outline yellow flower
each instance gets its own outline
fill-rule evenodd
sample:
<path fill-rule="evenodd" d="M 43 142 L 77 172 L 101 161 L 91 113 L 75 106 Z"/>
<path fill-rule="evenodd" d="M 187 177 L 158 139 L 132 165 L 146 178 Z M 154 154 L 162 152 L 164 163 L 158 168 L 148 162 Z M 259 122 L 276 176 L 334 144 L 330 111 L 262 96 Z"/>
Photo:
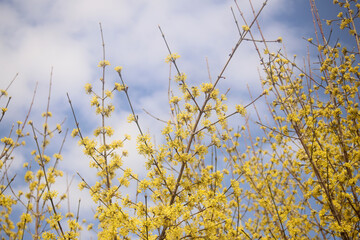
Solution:
<path fill-rule="evenodd" d="M 173 62 L 175 62 L 176 59 L 180 58 L 180 55 L 176 54 L 178 53 L 173 53 L 169 55 L 168 55 L 165 60 L 166 63 Z"/>
<path fill-rule="evenodd" d="M 87 227 L 87 229 L 88 231 L 93 229 L 93 224 L 89 224 Z"/>
<path fill-rule="evenodd" d="M 123 150 L 122 153 L 122 154 L 124 157 L 128 156 L 128 151 L 127 150 Z"/>
<path fill-rule="evenodd" d="M 185 81 L 187 77 L 185 73 L 181 73 L 180 76 L 178 73 L 175 77 L 175 81 L 177 82 L 181 81 L 181 82 Z"/>
<path fill-rule="evenodd" d="M 246 110 L 245 107 L 244 107 L 241 105 L 236 105 L 235 107 L 237 112 L 241 114 L 243 116 L 247 115 L 246 114 Z"/>
<path fill-rule="evenodd" d="M 172 103 L 175 104 L 176 104 L 182 99 L 176 96 L 173 97 L 170 99 L 170 104 Z"/>
<path fill-rule="evenodd" d="M 135 121 L 135 116 L 132 114 L 130 114 L 127 119 L 128 123 L 132 123 L 130 122 Z"/>
<path fill-rule="evenodd" d="M 250 30 L 249 26 L 245 25 L 243 25 L 242 28 L 244 31 L 249 31 Z"/>
<path fill-rule="evenodd" d="M 54 233 L 48 232 L 43 232 L 42 234 L 42 238 L 45 239 L 56 239 L 56 235 Z"/>
<path fill-rule="evenodd" d="M 114 129 L 110 127 L 105 127 L 106 134 L 109 136 L 112 136 L 114 133 Z"/>
<path fill-rule="evenodd" d="M 72 138 L 73 137 L 77 136 L 79 132 L 77 128 L 75 130 L 74 128 L 71 134 Z"/>
<path fill-rule="evenodd" d="M 83 182 L 80 182 L 78 186 L 80 190 L 83 190 L 86 186 L 87 188 L 87 184 L 86 183 L 82 181 Z"/>
<path fill-rule="evenodd" d="M 280 43 L 282 43 L 283 40 L 282 37 L 278 37 L 276 41 Z"/>
<path fill-rule="evenodd" d="M 34 177 L 33 172 L 31 171 L 27 171 L 24 177 L 24 178 L 26 182 L 30 182 Z"/>
<path fill-rule="evenodd" d="M 114 68 L 116 72 L 121 73 L 121 71 L 123 67 L 119 66 L 117 66 Z"/>
<path fill-rule="evenodd" d="M 7 96 L 9 94 L 5 91 L 7 90 L 3 90 L 1 89 L 0 91 L 1 95 L 0 96 L 4 95 Z"/>
<path fill-rule="evenodd" d="M 94 95 L 90 103 L 91 106 L 97 106 L 98 107 L 100 105 L 98 101 L 98 97 L 95 95 Z"/>
<path fill-rule="evenodd" d="M 56 153 L 52 156 L 56 159 L 58 159 L 62 160 L 63 158 L 61 154 L 57 153 Z"/>
<path fill-rule="evenodd" d="M 62 129 L 61 131 L 61 125 L 60 124 L 56 124 L 56 128 L 59 133 L 61 133 Z"/>
<path fill-rule="evenodd" d="M 202 83 L 201 86 L 201 91 L 205 93 L 209 93 L 213 88 L 213 84 L 211 83 Z"/>
<path fill-rule="evenodd" d="M 47 117 L 45 116 L 49 117 L 52 117 L 52 113 L 50 112 L 44 112 L 43 114 L 42 112 L 42 117 Z"/>
<path fill-rule="evenodd" d="M 122 91 L 126 89 L 127 88 L 123 85 L 119 83 L 115 83 L 115 89 L 118 91 Z"/>
<path fill-rule="evenodd" d="M 85 84 L 85 87 L 84 87 L 87 94 L 90 94 L 92 91 L 92 85 L 89 83 Z"/>
<path fill-rule="evenodd" d="M 105 92 L 106 96 L 112 99 L 113 97 L 112 91 L 106 90 Z"/>
<path fill-rule="evenodd" d="M 11 146 L 15 145 L 13 140 L 12 139 L 12 138 L 5 137 L 1 139 L 1 142 L 5 143 L 5 145 L 11 145 Z"/>
<path fill-rule="evenodd" d="M 103 60 L 99 62 L 98 67 L 104 67 L 111 64 L 110 63 L 108 60 Z"/>

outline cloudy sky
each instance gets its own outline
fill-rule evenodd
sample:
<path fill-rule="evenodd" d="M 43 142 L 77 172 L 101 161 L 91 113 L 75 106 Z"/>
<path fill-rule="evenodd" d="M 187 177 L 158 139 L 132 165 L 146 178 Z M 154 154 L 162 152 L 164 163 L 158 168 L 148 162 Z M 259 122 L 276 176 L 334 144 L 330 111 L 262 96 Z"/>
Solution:
<path fill-rule="evenodd" d="M 50 74 L 53 67 L 50 110 L 53 114 L 52 123 L 60 123 L 66 118 L 63 128 L 72 130 L 75 126 L 66 97 L 68 92 L 76 110 L 80 125 L 88 135 L 100 121 L 99 117 L 92 113 L 89 104 L 89 96 L 85 95 L 83 86 L 87 83 L 97 84 L 102 70 L 96 66 L 102 58 L 102 52 L 99 22 L 102 24 L 106 50 L 106 58 L 111 63 L 105 79 L 111 83 L 119 80 L 113 68 L 118 65 L 123 66 L 123 77 L 129 87 L 130 95 L 143 127 L 155 137 L 163 125 L 143 112 L 142 108 L 162 119 L 167 120 L 169 116 L 167 97 L 169 66 L 164 60 L 168 53 L 158 27 L 160 25 L 172 50 L 182 56 L 178 61 L 181 71 L 187 73 L 189 82 L 196 84 L 209 80 L 206 59 L 213 79 L 219 74 L 238 38 L 238 34 L 230 8 L 233 7 L 240 26 L 244 25 L 233 1 L 225 0 L 192 1 L 157 0 L 147 1 L 105 0 L 101 1 L 89 0 L 66 1 L 62 0 L 0 0 L 0 88 L 4 89 L 18 72 L 18 76 L 7 92 L 12 96 L 9 108 L 4 120 L 0 124 L 1 135 L 7 133 L 9 124 L 24 119 L 37 82 L 38 86 L 32 113 L 30 117 L 40 128 L 42 124 L 41 114 L 46 108 Z M 281 36 L 288 54 L 306 55 L 308 43 L 301 38 L 313 37 L 313 25 L 308 1 L 269 0 L 259 19 L 266 39 L 275 40 Z M 239 49 L 225 74 L 226 78 L 220 86 L 223 92 L 230 88 L 230 102 L 245 104 L 249 102 L 248 85 L 255 96 L 260 90 L 258 58 L 252 44 L 245 42 Z M 88 162 L 74 140 L 68 136 L 63 153 L 64 159 L 60 166 L 71 178 L 77 171 L 85 177 L 91 177 L 91 171 L 87 170 Z M 120 95 L 114 99 L 114 105 L 118 108 L 109 123 L 116 128 L 118 136 L 128 133 L 136 137 L 136 126 L 125 123 L 129 109 L 124 97 Z M 131 154 L 135 149 L 134 140 L 127 145 L 130 153 L 129 159 L 125 164 L 136 169 L 142 169 L 143 159 Z M 18 172 L 24 160 L 29 157 L 29 153 L 18 152 L 12 171 Z M 247 0 L 237 0 L 247 20 L 251 23 L 252 15 Z M 334 10 L 321 0 L 320 11 L 325 19 Z M 253 0 L 256 10 L 262 5 L 263 0 Z M 57 147 L 63 136 L 58 136 L 54 140 Z M 79 179 L 75 177 L 73 186 L 76 188 Z M 77 202 L 77 192 L 70 196 Z M 272 47 L 279 48 L 284 45 L 276 43 Z M 0 99 L 0 105 L 4 106 L 6 100 Z M 30 149 L 25 149 L 31 152 L 31 139 L 28 139 Z"/>

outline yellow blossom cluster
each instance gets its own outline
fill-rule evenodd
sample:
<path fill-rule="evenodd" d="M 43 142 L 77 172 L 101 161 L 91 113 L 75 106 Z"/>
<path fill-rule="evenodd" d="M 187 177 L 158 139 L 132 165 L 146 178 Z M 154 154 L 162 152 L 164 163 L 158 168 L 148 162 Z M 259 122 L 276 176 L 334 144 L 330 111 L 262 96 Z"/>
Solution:
<path fill-rule="evenodd" d="M 101 60 L 98 65 L 98 67 L 107 67 L 105 66 L 110 65 L 110 62 L 107 60 Z"/>
<path fill-rule="evenodd" d="M 173 54 L 168 55 L 165 60 L 166 63 L 174 62 L 177 60 L 175 59 L 181 58 L 179 57 L 181 56 L 176 53 L 171 53 Z"/>

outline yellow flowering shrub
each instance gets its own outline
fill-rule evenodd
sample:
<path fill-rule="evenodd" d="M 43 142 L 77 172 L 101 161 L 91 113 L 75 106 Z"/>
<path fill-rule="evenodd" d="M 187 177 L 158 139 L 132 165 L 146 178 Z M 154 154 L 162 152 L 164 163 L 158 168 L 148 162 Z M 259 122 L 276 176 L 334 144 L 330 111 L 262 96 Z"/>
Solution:
<path fill-rule="evenodd" d="M 310 1 L 317 26 L 316 37 L 305 40 L 317 55 L 316 67 L 303 69 L 282 50 L 272 52 L 269 43 L 283 43 L 282 37 L 272 41 L 254 39 L 252 34 L 257 19 L 265 5 L 259 11 L 249 25 L 244 17 L 244 25 L 240 28 L 236 20 L 240 37 L 216 79 L 196 85 L 181 69 L 177 61 L 180 56 L 172 52 L 161 29 L 161 33 L 169 52 L 165 61 L 176 68 L 171 77 L 178 88 L 169 92 L 170 117 L 164 121 L 161 141 L 153 141 L 151 133 L 144 132 L 132 104 L 128 87 L 125 82 L 126 71 L 118 66 L 113 69 L 119 77 L 117 82 L 106 77 L 110 62 L 104 59 L 99 62 L 102 73 L 100 80 L 95 83 L 87 83 L 84 88 L 99 123 L 92 131 L 92 136 L 86 136 L 78 119 L 69 95 L 68 99 L 75 123 L 71 136 L 77 139 L 89 164 L 97 172 L 93 179 L 87 179 L 78 174 L 81 181 L 78 188 L 89 193 L 93 202 L 94 219 L 81 222 L 77 213 L 62 208 L 61 203 L 69 199 L 68 192 L 64 193 L 55 188 L 55 182 L 64 175 L 58 168 L 63 158 L 62 151 L 66 133 L 61 124 L 52 125 L 49 120 L 53 115 L 49 108 L 50 96 L 45 110 L 41 115 L 44 121 L 40 124 L 27 119 L 15 123 L 7 135 L 1 136 L 0 169 L 0 236 L 4 239 L 79 239 L 82 230 L 95 231 L 98 239 L 322 239 L 356 239 L 360 237 L 360 132 L 359 88 L 360 84 L 359 58 L 360 42 L 357 32 L 360 5 L 354 0 L 334 0 L 342 11 L 333 19 L 326 20 L 326 24 L 339 28 L 340 34 L 347 34 L 351 37 L 353 46 L 347 46 L 340 40 L 330 43 L 324 33 L 322 22 L 313 1 Z M 227 102 L 227 93 L 222 92 L 219 87 L 224 78 L 224 73 L 241 43 L 245 39 L 253 42 L 264 70 L 261 81 L 263 90 L 256 98 L 252 98 L 245 104 Z M 126 134 L 119 136 L 114 127 L 109 125 L 112 114 L 117 108 L 114 98 L 117 94 L 125 94 L 129 107 L 128 124 L 135 124 L 139 132 L 136 140 L 138 157 L 143 158 L 146 172 L 140 175 L 136 169 L 124 168 L 124 162 L 129 153 L 126 147 L 132 136 Z M 24 189 L 16 191 L 13 182 L 16 176 L 9 175 L 9 169 L 14 158 L 14 150 L 30 141 L 34 144 L 25 163 L 22 178 Z M 63 136 L 58 151 L 54 151 L 50 144 L 56 136 Z M 257 103 L 268 107 L 269 111 L 259 112 Z M 8 103 L 2 106 L 1 121 L 6 114 Z M 236 125 L 230 118 L 245 120 L 243 125 Z M 15 216 L 14 204 L 21 206 L 22 212 Z M 7 90 L 0 90 L 0 98 L 8 96 Z M 257 117 L 254 124 L 249 123 L 249 115 Z M 135 187 L 132 195 L 127 194 Z M 26 134 L 25 127 L 31 130 Z"/>

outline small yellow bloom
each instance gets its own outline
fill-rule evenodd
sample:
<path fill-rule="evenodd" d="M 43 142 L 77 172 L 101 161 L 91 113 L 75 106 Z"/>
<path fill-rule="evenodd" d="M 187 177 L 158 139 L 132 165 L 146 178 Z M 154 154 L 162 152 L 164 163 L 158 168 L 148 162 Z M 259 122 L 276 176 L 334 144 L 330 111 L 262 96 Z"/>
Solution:
<path fill-rule="evenodd" d="M 61 133 L 62 129 L 61 131 L 61 125 L 60 124 L 56 124 L 56 128 L 59 133 Z"/>
<path fill-rule="evenodd" d="M 282 43 L 283 40 L 282 37 L 278 37 L 276 41 L 280 43 Z"/>
<path fill-rule="evenodd" d="M 237 112 L 241 114 L 243 116 L 247 115 L 246 114 L 246 110 L 245 107 L 244 107 L 241 105 L 236 105 L 235 107 Z"/>
<path fill-rule="evenodd" d="M 41 236 L 42 236 L 43 239 L 56 239 L 56 235 L 54 233 L 48 232 L 43 232 Z"/>
<path fill-rule="evenodd" d="M 1 95 L 0 96 L 4 95 L 7 96 L 9 94 L 5 91 L 7 90 L 3 90 L 1 89 L 0 91 Z"/>
<path fill-rule="evenodd" d="M 72 138 L 73 137 L 77 136 L 79 132 L 77 128 L 75 130 L 74 128 L 71 134 Z"/>
<path fill-rule="evenodd" d="M 114 129 L 110 127 L 105 127 L 106 134 L 109 136 L 112 136 L 114 133 Z"/>
<path fill-rule="evenodd" d="M 170 104 L 172 103 L 175 104 L 176 104 L 182 99 L 176 96 L 173 97 L 170 99 Z"/>
<path fill-rule="evenodd" d="M 44 112 L 43 114 L 42 112 L 42 117 L 52 117 L 52 113 L 50 112 Z"/>
<path fill-rule="evenodd" d="M 124 157 L 128 156 L 128 151 L 127 150 L 123 150 L 122 153 L 122 154 Z"/>
<path fill-rule="evenodd" d="M 312 42 L 313 40 L 313 38 L 308 38 L 307 40 L 308 42 Z"/>
<path fill-rule="evenodd" d="M 135 121 L 135 116 L 132 114 L 130 114 L 127 119 L 128 123 L 130 123 L 134 121 Z"/>
<path fill-rule="evenodd" d="M 180 76 L 178 73 L 175 77 L 175 81 L 178 82 L 180 81 L 183 82 L 187 79 L 187 77 L 185 73 L 181 73 Z"/>
<path fill-rule="evenodd" d="M 122 91 L 126 89 L 127 88 L 123 85 L 119 83 L 115 83 L 115 89 L 118 91 Z"/>
<path fill-rule="evenodd" d="M 93 229 L 93 224 L 89 224 L 87 227 L 87 229 L 88 231 Z"/>
<path fill-rule="evenodd" d="M 26 182 L 30 182 L 34 177 L 33 172 L 31 171 L 27 171 L 24 177 L 24 178 Z"/>
<path fill-rule="evenodd" d="M 245 25 L 243 25 L 242 28 L 244 31 L 249 31 L 250 30 L 249 26 Z"/>
<path fill-rule="evenodd" d="M 4 137 L 1 139 L 1 143 L 2 141 L 5 145 L 9 145 L 14 146 L 15 145 L 13 139 L 12 138 Z"/>
<path fill-rule="evenodd" d="M 205 93 L 209 93 L 213 88 L 213 84 L 211 83 L 202 83 L 200 87 L 201 87 L 201 91 Z"/>
<path fill-rule="evenodd" d="M 178 53 L 173 53 L 169 55 L 168 55 L 165 60 L 166 63 L 173 62 L 175 62 L 176 59 L 180 58 L 180 55 L 176 54 Z"/>
<path fill-rule="evenodd" d="M 110 63 L 108 60 L 103 60 L 99 62 L 98 67 L 104 67 L 111 64 Z"/>
<path fill-rule="evenodd" d="M 89 83 L 85 84 L 85 87 L 84 87 L 87 94 L 90 94 L 92 91 L 92 85 Z"/>
<path fill-rule="evenodd" d="M 63 158 L 61 154 L 57 153 L 56 153 L 52 156 L 56 159 L 62 160 Z"/>
<path fill-rule="evenodd" d="M 106 90 L 105 93 L 106 96 L 112 99 L 113 97 L 112 91 Z"/>
<path fill-rule="evenodd" d="M 98 107 L 100 105 L 98 101 L 98 97 L 95 95 L 94 95 L 90 103 L 91 106 L 97 106 Z"/>
<path fill-rule="evenodd" d="M 20 136 L 22 135 L 22 132 L 20 128 L 16 130 L 16 134 Z"/>
<path fill-rule="evenodd" d="M 87 184 L 86 183 L 82 181 L 83 182 L 80 182 L 78 186 L 80 190 L 83 190 L 86 186 L 87 188 Z"/>
<path fill-rule="evenodd" d="M 114 68 L 116 72 L 121 73 L 121 71 L 123 67 L 119 66 L 117 66 Z"/>

